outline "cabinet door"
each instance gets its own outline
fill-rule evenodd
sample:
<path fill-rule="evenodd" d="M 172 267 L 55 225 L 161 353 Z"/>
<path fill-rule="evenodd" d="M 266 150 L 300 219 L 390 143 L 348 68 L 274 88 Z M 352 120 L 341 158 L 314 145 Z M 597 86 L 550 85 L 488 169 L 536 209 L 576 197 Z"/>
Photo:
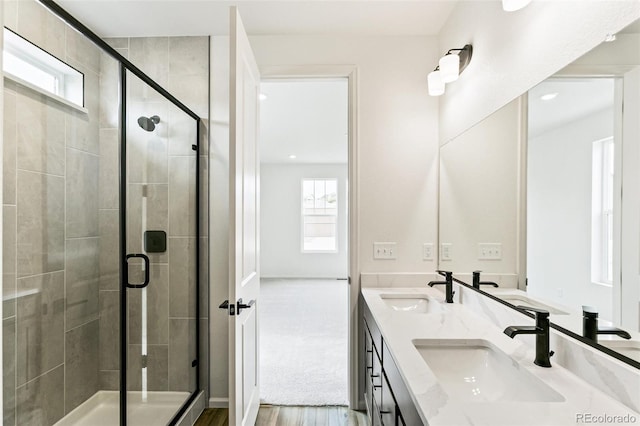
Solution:
<path fill-rule="evenodd" d="M 382 403 L 380 406 L 380 410 L 382 422 L 385 426 L 396 426 L 396 410 L 396 403 L 388 383 L 386 379 L 383 374 L 381 383 L 382 387 L 381 389 Z"/>
<path fill-rule="evenodd" d="M 371 377 L 373 386 L 373 399 L 377 407 L 380 408 L 382 404 L 382 386 L 383 376 L 381 363 L 377 356 L 376 356 L 374 351 L 372 371 Z"/>

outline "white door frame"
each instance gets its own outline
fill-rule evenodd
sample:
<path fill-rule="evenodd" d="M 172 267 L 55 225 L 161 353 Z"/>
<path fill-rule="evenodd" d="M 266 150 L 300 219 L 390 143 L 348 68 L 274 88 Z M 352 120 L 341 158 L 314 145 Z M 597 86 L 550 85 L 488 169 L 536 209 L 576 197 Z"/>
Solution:
<path fill-rule="evenodd" d="M 349 232 L 347 240 L 349 268 L 349 309 L 348 340 L 349 344 L 348 383 L 349 405 L 350 409 L 358 409 L 358 344 L 359 340 L 358 331 L 358 301 L 360 290 L 360 284 L 358 254 L 358 247 L 359 227 L 358 223 L 359 211 L 358 184 L 359 180 L 358 153 L 358 120 L 357 107 L 358 103 L 357 80 L 357 67 L 353 65 L 301 65 L 297 66 L 266 66 L 260 68 L 262 80 L 326 78 L 347 78 L 348 82 L 348 206 L 348 222 Z"/>

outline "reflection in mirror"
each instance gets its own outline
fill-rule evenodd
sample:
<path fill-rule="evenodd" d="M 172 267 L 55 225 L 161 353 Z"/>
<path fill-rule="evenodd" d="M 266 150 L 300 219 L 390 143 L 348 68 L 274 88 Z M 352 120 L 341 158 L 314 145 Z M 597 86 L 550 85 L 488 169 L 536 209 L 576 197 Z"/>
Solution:
<path fill-rule="evenodd" d="M 440 148 L 440 269 L 454 271 L 459 278 L 469 275 L 465 281 L 471 283 L 471 271 L 481 270 L 480 282 L 495 282 L 502 288 L 515 288 L 517 284 L 517 229 L 518 165 L 520 138 L 520 99 L 512 102 L 480 123 Z"/>
<path fill-rule="evenodd" d="M 583 336 L 590 329 L 593 338 L 594 319 L 600 332 L 595 335 L 597 342 L 640 363 L 640 23 L 636 22 L 529 91 L 440 148 L 440 244 L 439 269 L 455 271 L 455 277 L 471 285 L 473 270 L 482 270 L 480 282 L 495 281 L 500 287 L 482 286 L 481 291 L 492 294 L 513 305 L 527 305 L 550 310 L 552 323 Z M 631 333 L 627 337 L 620 329 Z"/>
<path fill-rule="evenodd" d="M 590 335 L 600 343 L 640 362 L 640 180 L 640 124 L 640 24 L 637 22 L 531 90 L 528 96 L 527 174 L 527 260 L 528 296 L 562 305 L 573 315 L 553 318 L 555 323 L 582 335 Z M 589 333 L 590 321 L 597 315 L 598 333 Z"/>

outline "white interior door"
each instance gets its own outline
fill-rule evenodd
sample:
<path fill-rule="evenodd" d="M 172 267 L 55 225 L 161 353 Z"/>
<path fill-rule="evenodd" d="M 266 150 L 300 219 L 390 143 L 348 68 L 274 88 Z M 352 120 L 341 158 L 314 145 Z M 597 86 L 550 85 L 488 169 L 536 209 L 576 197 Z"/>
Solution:
<path fill-rule="evenodd" d="M 230 239 L 229 302 L 230 306 L 229 353 L 230 364 L 229 387 L 229 425 L 254 425 L 259 407 L 258 335 L 260 276 L 259 267 L 259 206 L 258 105 L 260 75 L 246 34 L 236 7 L 231 7 L 230 24 L 230 177 Z"/>

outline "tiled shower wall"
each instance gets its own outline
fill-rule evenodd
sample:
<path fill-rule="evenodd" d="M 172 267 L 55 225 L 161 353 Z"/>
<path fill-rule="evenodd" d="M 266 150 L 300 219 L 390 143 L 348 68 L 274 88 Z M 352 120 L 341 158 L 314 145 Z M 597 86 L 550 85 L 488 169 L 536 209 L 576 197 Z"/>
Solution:
<path fill-rule="evenodd" d="M 99 390 L 118 389 L 119 299 L 118 294 L 118 64 L 34 0 L 4 1 L 6 26 L 78 69 L 85 74 L 85 103 L 88 113 L 83 113 L 7 80 L 4 89 L 3 230 L 3 385 L 4 425 L 51 425 Z M 125 54 L 184 103 L 206 119 L 208 115 L 208 38 L 127 39 Z M 156 390 L 193 390 L 189 373 L 180 368 L 186 361 L 170 348 L 187 344 L 187 329 L 196 320 L 192 312 L 180 312 L 180 301 L 160 313 L 158 322 L 166 324 L 167 340 L 159 349 L 158 363 L 154 366 L 150 355 L 149 372 Z M 206 229 L 205 225 L 199 238 L 201 249 L 201 338 L 201 386 L 206 388 L 208 373 L 208 313 L 207 294 L 208 270 Z M 200 147 L 202 224 L 207 225 L 207 131 L 202 127 Z M 171 289 L 180 288 L 170 271 L 166 278 L 164 300 L 168 303 Z M 143 47 L 155 42 L 166 43 L 166 50 Z"/>
<path fill-rule="evenodd" d="M 98 169 L 100 165 L 99 122 L 99 84 L 101 55 L 98 49 L 34 1 L 22 0 L 18 2 L 5 1 L 5 25 L 85 74 L 85 113 L 57 102 L 46 96 L 5 79 L 3 222 L 3 288 L 4 307 L 3 332 L 4 425 L 50 425 L 98 391 L 99 309 L 98 287 L 100 270 L 99 205 L 100 201 Z"/>

